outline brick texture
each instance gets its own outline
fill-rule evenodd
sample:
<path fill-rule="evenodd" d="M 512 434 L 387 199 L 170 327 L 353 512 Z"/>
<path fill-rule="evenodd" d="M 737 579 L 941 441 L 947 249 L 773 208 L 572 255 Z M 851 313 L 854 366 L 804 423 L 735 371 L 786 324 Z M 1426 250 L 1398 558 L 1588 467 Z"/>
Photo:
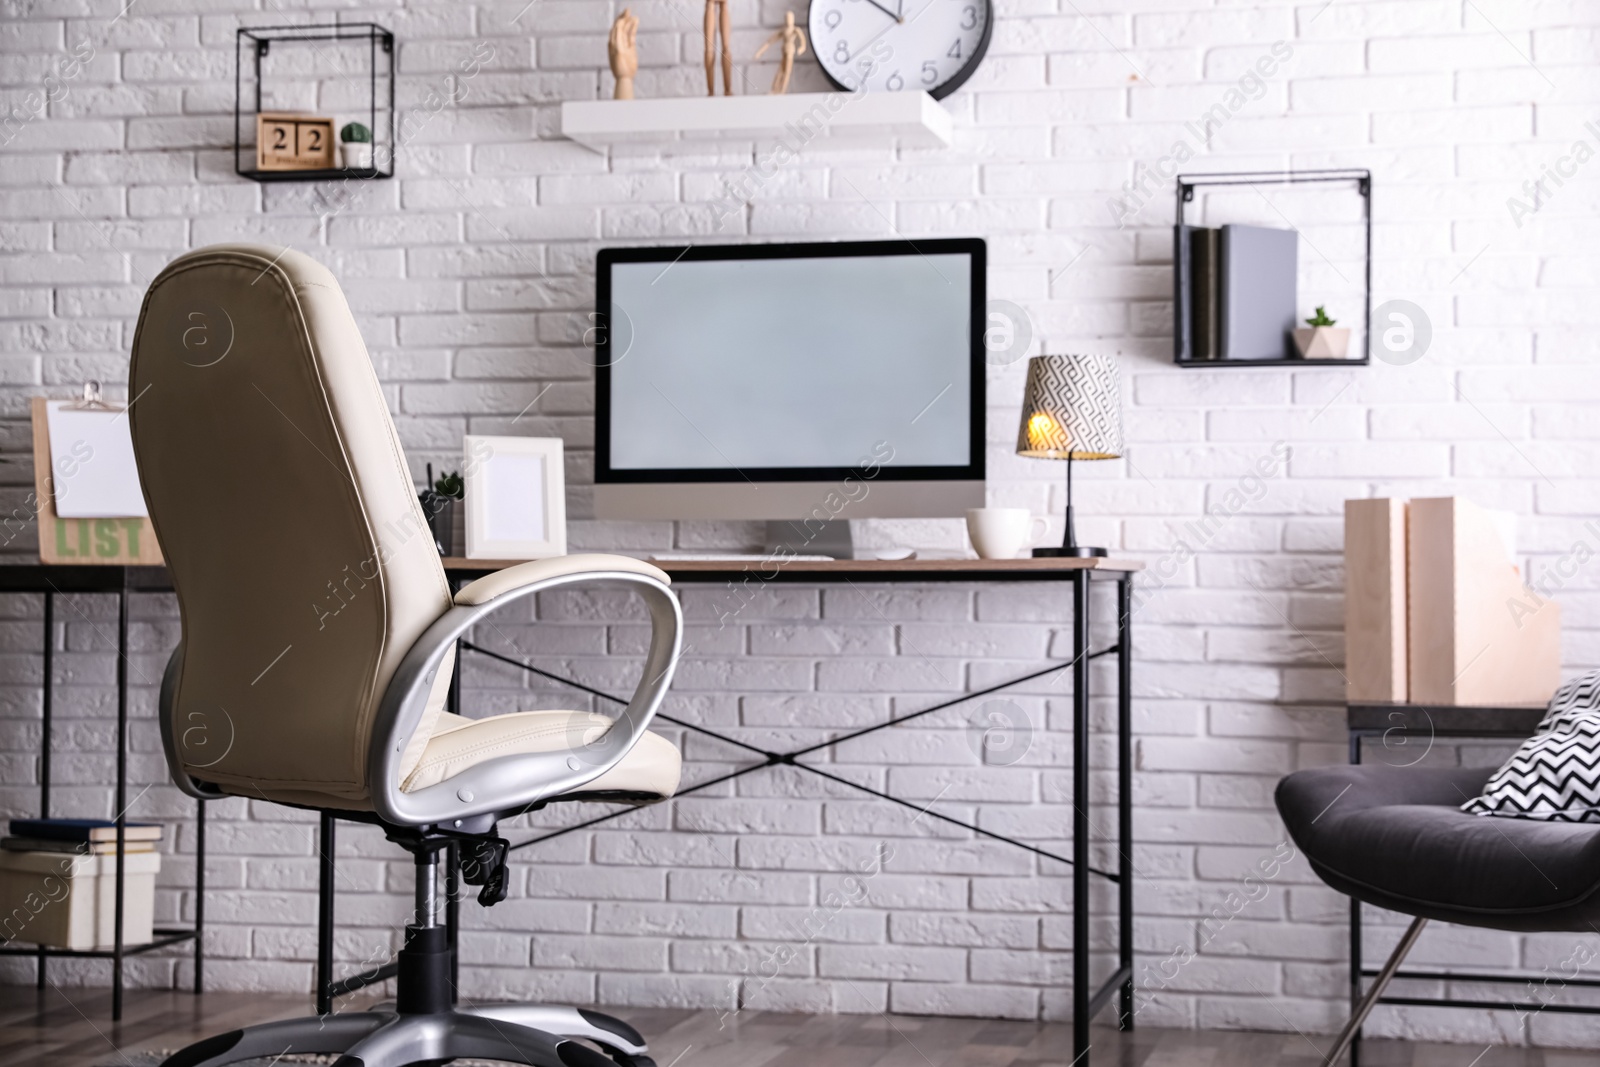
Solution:
<path fill-rule="evenodd" d="M 1285 771 L 1342 760 L 1339 509 L 1350 495 L 1463 493 L 1521 516 L 1522 566 L 1566 603 L 1568 671 L 1600 664 L 1600 579 L 1593 534 L 1597 333 L 1592 329 L 1600 108 L 1600 12 L 1581 0 L 1340 0 L 1337 4 L 1000 0 L 990 58 L 954 98 L 955 145 L 947 150 L 806 155 L 755 184 L 747 153 L 598 155 L 558 137 L 560 100 L 607 97 L 609 0 L 258 4 L 251 0 L 150 0 L 130 9 L 65 0 L 0 0 L 0 508 L 10 514 L 4 552 L 30 555 L 27 397 L 66 394 L 91 375 L 120 390 L 141 290 L 168 259 L 198 244 L 243 239 L 292 244 L 329 264 L 344 281 L 413 465 L 457 466 L 463 433 L 553 433 L 567 440 L 573 547 L 629 550 L 754 544 L 749 523 L 605 524 L 592 520 L 592 371 L 583 346 L 596 248 L 613 242 L 973 235 L 990 240 L 991 295 L 1025 308 L 1036 352 L 1115 351 L 1127 376 L 1128 459 L 1080 468 L 1080 536 L 1147 562 L 1137 619 L 1135 821 L 1141 1018 L 1150 1024 L 1328 1031 L 1344 1010 L 1343 903 L 1282 847 L 1270 789 Z M 519 851 L 506 904 L 465 910 L 463 992 L 605 1003 L 1061 1017 L 1070 1011 L 1065 869 L 806 775 L 779 769 Z M 809 588 L 685 589 L 691 645 L 668 710 L 762 748 L 797 745 L 927 705 L 1064 652 L 1065 598 L 1042 587 Z M 1374 302 L 1409 301 L 1432 333 L 1423 358 L 1348 369 L 1179 370 L 1171 361 L 1171 175 L 1183 172 L 1368 165 L 1376 172 Z M 397 99 L 404 133 L 394 182 L 257 186 L 232 174 L 232 51 L 237 26 L 374 18 L 399 34 Z M 1072 804 L 1066 683 L 1051 677 L 816 756 L 840 775 L 1063 849 Z M 220 988 L 305 991 L 312 981 L 316 822 L 308 814 L 235 799 L 212 808 L 207 981 Z M 108 598 L 64 596 L 57 608 L 57 812 L 107 815 L 115 608 Z M 1265 188 L 1204 197 L 1194 216 L 1300 227 L 1305 300 L 1359 324 L 1359 205 L 1347 191 Z M 624 688 L 640 658 L 642 616 L 606 595 L 553 595 L 477 638 L 605 687 Z M 33 814 L 38 770 L 40 599 L 0 596 L 0 815 Z M 388 957 L 408 907 L 409 869 L 378 834 L 350 826 L 340 836 L 340 970 Z M 177 631 L 172 598 L 149 595 L 133 603 L 133 816 L 181 821 L 189 806 L 165 781 L 153 712 L 155 684 Z M 1061 468 L 1010 454 L 1023 363 L 990 368 L 990 502 L 1058 513 Z M 693 95 L 701 83 L 698 13 L 640 1 L 640 96 Z M 1425 962 L 1567 974 L 1578 940 L 1441 929 L 1424 938 Z M 464 667 L 469 708 L 589 707 L 582 696 L 471 658 Z M 286 103 L 353 118 L 360 94 L 285 49 Z M 1474 1017 L 1379 1010 L 1370 1032 L 1520 1040 Z M 733 3 L 743 91 L 764 92 L 772 67 L 742 62 L 792 3 Z M 170 836 L 158 912 L 167 921 L 192 916 L 193 833 Z M 868 543 L 962 547 L 958 521 L 863 523 Z M 673 729 L 691 782 L 740 767 L 749 753 Z M 1409 739 L 1368 758 L 1489 764 L 1502 749 Z M 1540 1042 L 1594 1047 L 1594 1029 L 1543 1017 L 1519 1031 Z M 1094 803 L 1113 796 L 1106 707 L 1096 706 Z M 183 984 L 190 964 L 161 953 L 130 968 L 138 984 Z M 554 809 L 508 829 L 519 840 L 582 817 Z M 55 967 L 62 983 L 104 984 L 103 964 Z M 1374 916 L 1369 952 L 1393 941 L 1397 920 Z M 793 88 L 827 88 L 808 57 Z M 0 978 L 31 981 L 29 965 L 6 962 Z M 1113 926 L 1096 922 L 1097 950 L 1113 950 Z M 729 182 L 748 200 L 723 210 Z"/>

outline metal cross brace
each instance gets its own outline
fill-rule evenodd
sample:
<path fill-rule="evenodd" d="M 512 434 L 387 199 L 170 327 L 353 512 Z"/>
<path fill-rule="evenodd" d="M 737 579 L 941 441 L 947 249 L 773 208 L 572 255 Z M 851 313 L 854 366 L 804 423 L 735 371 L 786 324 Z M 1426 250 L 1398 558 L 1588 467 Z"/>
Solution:
<path fill-rule="evenodd" d="M 1069 667 L 1072 661 L 1062 661 L 1015 678 L 963 694 L 937 704 L 789 752 L 773 752 L 730 737 L 700 725 L 658 711 L 657 718 L 763 757 L 761 761 L 680 789 L 673 798 L 685 796 L 768 767 L 791 766 L 867 794 L 912 809 L 946 823 L 1069 866 L 1074 861 L 1056 853 L 931 810 L 931 805 L 915 804 L 801 761 L 797 758 L 982 697 Z M 460 641 L 461 648 L 586 693 L 600 699 L 626 707 L 627 700 L 467 641 Z M 515 851 L 620 817 L 637 809 L 625 808 L 558 829 L 510 846 Z M 1120 875 L 1090 866 L 1088 870 L 1112 882 L 1120 882 Z M 1119 645 L 1115 644 L 1086 656 L 1090 660 L 1119 651 Z"/>

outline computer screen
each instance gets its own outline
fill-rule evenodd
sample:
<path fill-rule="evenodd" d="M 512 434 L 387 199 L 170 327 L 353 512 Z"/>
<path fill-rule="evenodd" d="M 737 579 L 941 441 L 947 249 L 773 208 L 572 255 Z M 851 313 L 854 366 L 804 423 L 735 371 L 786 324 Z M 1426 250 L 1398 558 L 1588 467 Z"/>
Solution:
<path fill-rule="evenodd" d="M 870 465 L 887 480 L 982 480 L 984 242 L 947 240 L 603 250 L 597 270 L 597 485 L 826 481 Z"/>

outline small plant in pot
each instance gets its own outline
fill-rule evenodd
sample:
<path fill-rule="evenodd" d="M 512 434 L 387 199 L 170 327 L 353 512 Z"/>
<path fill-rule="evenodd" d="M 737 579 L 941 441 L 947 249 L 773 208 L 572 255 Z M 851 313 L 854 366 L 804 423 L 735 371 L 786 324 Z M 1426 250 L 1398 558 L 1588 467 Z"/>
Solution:
<path fill-rule="evenodd" d="M 1305 320 L 1308 328 L 1297 328 L 1292 331 L 1295 345 L 1300 357 L 1308 359 L 1348 359 L 1350 329 L 1336 327 L 1336 321 L 1328 316 L 1323 305 L 1315 308 L 1315 315 Z"/>
<path fill-rule="evenodd" d="M 427 467 L 428 486 L 418 496 L 440 555 L 447 556 L 454 554 L 453 536 L 455 504 L 464 499 L 464 482 L 460 472 L 444 473 L 435 481 L 430 463 Z"/>
<path fill-rule="evenodd" d="M 373 164 L 373 148 L 371 131 L 363 123 L 352 122 L 345 125 L 340 131 L 342 164 L 345 169 L 370 169 Z"/>

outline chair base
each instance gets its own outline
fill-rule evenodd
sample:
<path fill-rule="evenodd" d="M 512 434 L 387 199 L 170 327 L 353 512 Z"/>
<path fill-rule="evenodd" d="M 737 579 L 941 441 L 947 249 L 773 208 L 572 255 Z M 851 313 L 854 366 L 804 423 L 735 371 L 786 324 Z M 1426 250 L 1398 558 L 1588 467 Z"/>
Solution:
<path fill-rule="evenodd" d="M 539 1067 L 656 1067 L 640 1034 L 625 1022 L 597 1012 L 569 1007 L 509 1003 L 471 1006 L 437 1013 L 402 1014 L 388 1009 L 269 1022 L 204 1039 L 170 1056 L 160 1067 L 219 1067 L 252 1059 L 270 1059 L 288 1054 L 337 1054 L 334 1067 L 399 1067 L 471 1057 Z M 579 1040 L 593 1042 L 605 1051 L 599 1053 Z"/>

